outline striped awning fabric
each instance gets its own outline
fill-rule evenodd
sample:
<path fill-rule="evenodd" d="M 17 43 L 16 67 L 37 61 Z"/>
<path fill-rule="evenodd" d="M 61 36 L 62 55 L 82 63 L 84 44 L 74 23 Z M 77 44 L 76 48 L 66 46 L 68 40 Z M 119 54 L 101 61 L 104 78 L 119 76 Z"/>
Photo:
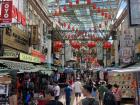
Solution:
<path fill-rule="evenodd" d="M 0 60 L 0 63 L 6 66 L 7 68 L 15 70 L 28 70 L 36 68 L 35 67 L 33 64 L 21 62 L 12 61 L 6 60 Z"/>

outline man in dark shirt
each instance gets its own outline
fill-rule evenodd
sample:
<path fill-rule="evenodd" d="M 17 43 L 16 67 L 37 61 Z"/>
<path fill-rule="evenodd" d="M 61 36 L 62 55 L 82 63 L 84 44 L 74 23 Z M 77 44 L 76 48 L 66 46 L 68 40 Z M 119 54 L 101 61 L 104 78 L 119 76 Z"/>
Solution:
<path fill-rule="evenodd" d="M 48 100 L 49 100 L 46 105 L 63 105 L 63 103 L 59 101 L 56 101 L 55 99 L 55 95 L 53 90 L 49 90 L 47 94 L 48 96 Z"/>

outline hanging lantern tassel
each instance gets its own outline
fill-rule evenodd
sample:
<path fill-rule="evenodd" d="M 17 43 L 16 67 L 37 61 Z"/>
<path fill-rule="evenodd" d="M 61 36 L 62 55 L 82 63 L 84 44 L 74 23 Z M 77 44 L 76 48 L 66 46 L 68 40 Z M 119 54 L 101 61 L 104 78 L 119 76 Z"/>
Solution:
<path fill-rule="evenodd" d="M 61 8 L 59 8 L 59 14 L 63 13 L 62 12 Z"/>
<path fill-rule="evenodd" d="M 68 11 L 67 10 L 66 4 L 63 8 L 64 11 Z"/>
<path fill-rule="evenodd" d="M 102 28 L 102 26 L 103 25 L 99 24 L 99 28 Z"/>
<path fill-rule="evenodd" d="M 112 18 L 110 14 L 108 14 L 108 19 L 111 19 Z"/>
<path fill-rule="evenodd" d="M 66 23 L 64 22 L 63 26 L 64 24 L 64 27 L 66 27 Z"/>
<path fill-rule="evenodd" d="M 69 30 L 71 28 L 69 23 L 68 28 Z"/>
<path fill-rule="evenodd" d="M 91 4 L 91 0 L 87 0 L 87 4 Z"/>
<path fill-rule="evenodd" d="M 74 31 L 74 25 L 72 28 L 72 31 Z"/>
<path fill-rule="evenodd" d="M 105 9 L 102 9 L 101 16 L 104 16 L 105 15 L 104 10 Z"/>
<path fill-rule="evenodd" d="M 71 1 L 69 1 L 69 5 L 72 9 L 72 5 L 73 5 Z"/>
<path fill-rule="evenodd" d="M 101 11 L 100 7 L 98 7 L 97 10 L 98 13 L 102 12 Z"/>
<path fill-rule="evenodd" d="M 94 2 L 93 7 L 94 11 L 96 8 L 96 4 Z"/>
<path fill-rule="evenodd" d="M 76 0 L 76 4 L 79 4 L 80 0 Z"/>
<path fill-rule="evenodd" d="M 105 13 L 105 18 L 108 18 L 108 13 Z"/>

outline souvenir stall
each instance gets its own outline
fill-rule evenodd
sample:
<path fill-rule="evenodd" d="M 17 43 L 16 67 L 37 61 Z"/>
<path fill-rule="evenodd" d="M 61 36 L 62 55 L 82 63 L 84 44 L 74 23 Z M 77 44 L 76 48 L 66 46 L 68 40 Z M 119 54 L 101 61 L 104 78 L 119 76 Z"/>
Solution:
<path fill-rule="evenodd" d="M 6 75 L 2 74 L 4 75 L 1 75 L 0 80 L 0 105 L 7 105 L 9 101 L 9 86 L 11 82 L 11 80 L 10 76 Z"/>
<path fill-rule="evenodd" d="M 116 84 L 119 85 L 120 88 L 122 92 L 122 99 L 121 103 L 125 105 L 126 104 L 128 104 L 135 105 L 137 96 L 137 78 L 135 74 L 136 73 L 130 72 L 126 72 L 124 71 L 123 73 L 123 68 L 122 70 L 117 70 L 112 72 L 112 71 L 108 73 L 108 83 L 112 84 L 112 85 Z M 122 71 L 122 72 L 118 72 L 118 71 Z"/>

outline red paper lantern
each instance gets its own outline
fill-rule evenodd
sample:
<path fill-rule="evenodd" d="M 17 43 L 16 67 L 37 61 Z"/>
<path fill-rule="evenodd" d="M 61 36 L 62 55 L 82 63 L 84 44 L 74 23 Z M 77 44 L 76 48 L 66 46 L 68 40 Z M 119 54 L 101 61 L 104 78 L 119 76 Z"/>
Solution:
<path fill-rule="evenodd" d="M 97 10 L 98 13 L 102 12 L 101 11 L 100 7 L 98 7 Z"/>
<path fill-rule="evenodd" d="M 96 46 L 96 43 L 94 42 L 88 42 L 87 45 L 89 48 L 92 48 Z"/>
<path fill-rule="evenodd" d="M 94 2 L 93 7 L 94 11 L 96 8 L 96 4 Z"/>
<path fill-rule="evenodd" d="M 55 41 L 54 44 L 54 48 L 58 48 L 59 49 L 63 47 L 63 45 L 61 41 Z"/>
<path fill-rule="evenodd" d="M 81 45 L 79 42 L 73 41 L 69 43 L 71 44 L 71 46 L 76 49 L 80 49 Z"/>
<path fill-rule="evenodd" d="M 76 4 L 79 4 L 80 0 L 76 0 Z"/>
<path fill-rule="evenodd" d="M 91 4 L 91 0 L 86 0 L 87 2 L 87 4 Z"/>
<path fill-rule="evenodd" d="M 64 11 L 68 11 L 67 10 L 66 4 L 63 8 Z"/>
<path fill-rule="evenodd" d="M 106 49 L 111 48 L 112 44 L 109 42 L 105 42 L 103 48 Z"/>

